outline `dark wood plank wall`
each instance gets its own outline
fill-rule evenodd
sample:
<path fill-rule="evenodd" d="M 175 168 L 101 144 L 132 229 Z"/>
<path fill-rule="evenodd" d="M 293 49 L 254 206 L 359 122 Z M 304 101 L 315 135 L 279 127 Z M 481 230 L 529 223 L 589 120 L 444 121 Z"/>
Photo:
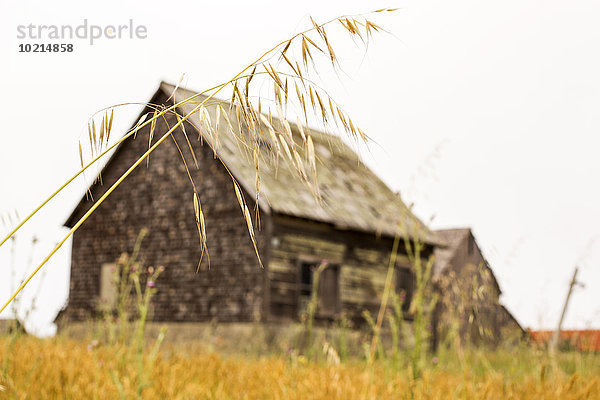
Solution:
<path fill-rule="evenodd" d="M 75 234 L 73 240 L 69 303 L 62 315 L 69 320 L 80 321 L 95 315 L 99 293 L 100 271 L 102 264 L 115 262 L 122 252 L 131 252 L 138 234 L 145 226 L 149 231 L 140 251 L 146 267 L 163 265 L 166 269 L 156 283 L 157 293 L 153 301 L 153 319 L 157 321 L 252 321 L 263 317 L 266 272 L 260 268 L 228 174 L 209 148 L 201 145 L 192 127 L 188 125 L 187 131 L 199 162 L 199 170 L 195 169 L 182 134 L 178 132 L 176 136 L 179 146 L 185 154 L 198 190 L 206 220 L 207 239 L 211 262 L 210 270 L 196 271 L 200 255 L 199 237 L 196 226 L 193 203 L 193 190 L 177 149 L 172 140 L 167 140 L 151 154 L 148 168 L 145 162 L 117 188 Z M 137 133 L 137 140 L 128 140 L 120 149 L 103 173 L 103 184 L 92 187 L 93 198 L 98 199 L 108 188 L 148 147 L 148 128 Z M 257 231 L 257 241 L 266 258 L 267 232 Z M 74 216 L 79 217 L 92 205 L 91 200 L 79 204 Z M 164 121 L 160 120 L 157 125 L 154 140 L 168 129 Z M 171 114 L 167 119 L 169 126 L 175 125 L 176 118 Z M 252 197 L 246 194 L 249 208 L 254 209 Z M 268 227 L 269 215 L 262 215 L 263 225 Z M 154 100 L 159 103 L 167 100 L 163 97 Z"/>
<path fill-rule="evenodd" d="M 350 231 L 338 230 L 329 225 L 285 216 L 278 216 L 273 219 L 273 231 L 270 262 L 268 267 L 271 302 L 271 316 L 276 319 L 296 319 L 303 310 L 299 300 L 299 260 L 326 260 L 331 264 L 339 266 L 339 289 L 342 311 L 350 321 L 361 323 L 363 309 L 373 313 L 377 312 L 381 301 L 393 240 L 389 238 L 379 238 L 372 234 Z M 409 261 L 402 245 L 397 264 L 409 266 Z M 422 256 L 428 257 L 431 250 L 427 250 Z"/>

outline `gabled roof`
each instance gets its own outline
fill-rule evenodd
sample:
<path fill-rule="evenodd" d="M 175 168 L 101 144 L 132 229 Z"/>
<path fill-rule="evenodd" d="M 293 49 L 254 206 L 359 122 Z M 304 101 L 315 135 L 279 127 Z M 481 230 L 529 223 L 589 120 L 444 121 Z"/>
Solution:
<path fill-rule="evenodd" d="M 271 151 L 268 141 L 260 149 L 260 169 L 259 204 L 265 212 L 282 214 L 327 223 L 338 228 L 382 234 L 388 236 L 395 235 L 399 221 L 411 232 L 418 232 L 427 243 L 437 243 L 436 237 L 412 213 L 396 194 L 389 188 L 369 169 L 360 160 L 357 154 L 337 136 L 311 129 L 317 163 L 317 182 L 321 200 L 317 200 L 308 185 L 299 178 L 297 173 L 285 159 L 285 153 L 276 160 L 270 157 Z M 230 134 L 227 123 L 221 121 L 217 140 L 198 129 L 202 125 L 199 113 L 194 113 L 188 120 L 199 132 L 189 133 L 190 138 L 200 134 L 207 141 L 241 186 L 252 198 L 256 197 L 255 169 L 252 152 Z M 162 93 L 177 103 L 197 93 L 162 82 L 155 97 Z M 300 134 L 294 123 L 290 123 L 296 147 L 301 159 L 306 160 Z M 179 107 L 179 113 L 186 115 L 206 96 L 199 96 L 194 101 Z M 207 107 L 212 121 L 216 118 L 215 107 Z M 229 120 L 237 129 L 237 119 L 233 115 Z M 224 104 L 224 109 L 228 110 L 228 104 Z"/>
<path fill-rule="evenodd" d="M 452 229 L 447 229 L 435 230 L 435 233 L 438 238 L 446 244 L 446 246 L 440 247 L 436 247 L 435 252 L 434 276 L 437 278 L 448 267 L 460 245 L 466 238 L 471 237 L 475 246 L 480 253 L 481 251 L 474 237 L 470 228 L 454 228 Z M 481 254 L 484 259 L 484 263 L 483 267 L 489 271 L 494 285 L 501 294 L 501 290 L 493 272 L 487 261 Z"/>
<path fill-rule="evenodd" d="M 438 277 L 440 273 L 446 269 L 454 256 L 455 253 L 462 240 L 466 238 L 470 233 L 470 228 L 456 228 L 452 229 L 448 229 L 436 230 L 435 232 L 437 236 L 445 245 L 435 249 L 435 255 L 434 276 Z"/>

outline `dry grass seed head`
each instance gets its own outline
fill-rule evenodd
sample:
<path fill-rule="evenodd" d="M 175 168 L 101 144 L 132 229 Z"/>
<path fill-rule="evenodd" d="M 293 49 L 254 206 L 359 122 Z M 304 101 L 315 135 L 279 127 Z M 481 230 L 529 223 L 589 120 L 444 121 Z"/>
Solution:
<path fill-rule="evenodd" d="M 226 122 L 231 133 L 234 134 L 234 129 L 229 118 L 228 114 L 220 104 L 219 103 L 220 115 L 222 115 Z"/>
<path fill-rule="evenodd" d="M 327 116 L 325 108 L 321 99 L 319 95 L 318 91 L 315 90 L 315 95 L 318 101 L 321 112 L 321 114 L 323 121 L 324 124 L 327 124 Z"/>
<path fill-rule="evenodd" d="M 299 74 L 296 70 L 296 69 L 289 58 L 284 54 L 282 52 L 282 56 L 286 62 L 292 70 L 296 75 L 300 75 Z"/>
<path fill-rule="evenodd" d="M 89 137 L 90 149 L 92 156 L 93 154 L 93 141 L 92 132 L 91 123 L 88 123 L 88 131 Z"/>
<path fill-rule="evenodd" d="M 313 171 L 316 171 L 316 163 L 314 146 L 313 141 L 311 136 L 309 134 L 307 141 L 307 150 L 309 162 Z"/>
<path fill-rule="evenodd" d="M 305 36 L 303 34 L 303 36 L 307 41 L 309 43 L 318 50 L 323 53 L 325 52 L 309 38 L 311 37 Z"/>
<path fill-rule="evenodd" d="M 312 86 L 309 86 L 309 96 L 313 110 L 314 111 L 316 106 L 315 99 L 314 101 L 314 96 Z"/>
<path fill-rule="evenodd" d="M 103 144 L 105 133 L 105 116 L 102 116 L 101 124 L 100 129 L 99 142 L 100 150 Z"/>
<path fill-rule="evenodd" d="M 307 177 L 306 172 L 304 167 L 304 163 L 303 163 L 301 158 L 295 148 L 292 149 L 292 150 L 294 157 L 295 165 L 297 170 L 300 174 L 302 178 L 305 182 L 307 181 Z"/>
<path fill-rule="evenodd" d="M 207 246 L 206 239 L 206 234 L 205 221 L 198 194 L 195 190 L 193 197 L 195 216 L 197 227 L 199 233 L 201 244 L 201 253 L 196 272 L 198 272 L 202 264 L 203 258 L 205 251 L 208 257 L 208 264 L 210 269 L 210 259 Z"/>
<path fill-rule="evenodd" d="M 97 137 L 95 123 L 94 119 L 92 119 L 92 133 L 94 145 L 94 148 L 97 148 Z"/>
<path fill-rule="evenodd" d="M 287 144 L 285 139 L 281 133 L 279 133 L 279 141 L 281 142 L 281 146 L 282 146 L 289 159 L 289 160 L 293 162 L 292 156 L 290 152 L 290 150 Z"/>
<path fill-rule="evenodd" d="M 111 131 L 112 131 L 112 127 L 114 114 L 114 109 L 111 109 L 111 112 L 108 125 L 107 133 L 107 137 L 106 139 L 107 143 L 108 143 Z"/>
<path fill-rule="evenodd" d="M 301 69 L 297 61 L 296 64 L 296 69 L 299 77 L 302 83 L 304 84 L 304 77 L 303 77 Z"/>
<path fill-rule="evenodd" d="M 234 188 L 238 202 L 241 208 L 242 212 L 244 211 L 244 203 L 242 195 L 238 185 L 234 180 L 233 182 Z"/>
<path fill-rule="evenodd" d="M 189 140 L 185 127 L 185 123 L 179 114 L 175 112 L 182 133 L 186 141 L 189 150 L 195 165 L 198 170 L 199 166 L 197 158 Z M 214 145 L 213 143 L 213 147 L 214 149 L 217 145 L 217 141 L 215 141 Z M 181 155 L 182 159 L 184 158 L 182 152 Z"/>
<path fill-rule="evenodd" d="M 325 33 L 325 29 L 324 28 L 322 33 L 330 58 L 333 67 L 334 66 L 335 68 L 335 64 L 337 60 L 335 53 Z"/>
<path fill-rule="evenodd" d="M 282 121 L 287 139 L 289 140 L 290 146 L 294 147 L 294 143 L 291 127 L 288 121 L 284 119 Z"/>
<path fill-rule="evenodd" d="M 83 162 L 83 154 L 81 142 L 80 140 L 78 144 L 79 146 L 79 153 L 81 165 L 83 168 L 84 163 Z"/>
<path fill-rule="evenodd" d="M 296 123 L 301 136 L 304 143 L 306 143 L 306 136 L 304 130 L 303 125 L 301 122 L 299 117 L 297 117 L 297 119 Z"/>
<path fill-rule="evenodd" d="M 246 220 L 248 231 L 249 232 L 258 261 L 261 268 L 264 268 L 258 251 L 255 237 L 254 230 L 250 214 L 248 207 L 244 204 L 244 215 Z"/>

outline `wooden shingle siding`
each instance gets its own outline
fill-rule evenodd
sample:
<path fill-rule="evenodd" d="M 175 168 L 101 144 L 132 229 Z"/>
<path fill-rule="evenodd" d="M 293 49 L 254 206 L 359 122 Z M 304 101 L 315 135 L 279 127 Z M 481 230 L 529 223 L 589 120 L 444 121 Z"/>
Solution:
<path fill-rule="evenodd" d="M 207 239 L 211 262 L 210 270 L 196 271 L 200 257 L 200 248 L 193 207 L 193 190 L 173 140 L 166 141 L 151 154 L 148 168 L 144 163 L 124 181 L 76 232 L 73 239 L 69 303 L 63 314 L 70 320 L 82 320 L 94 315 L 100 291 L 100 272 L 102 264 L 115 262 L 123 252 L 131 253 L 138 234 L 144 226 L 149 232 L 142 245 L 143 266 L 165 266 L 166 270 L 157 281 L 157 293 L 153 300 L 153 320 L 158 321 L 249 321 L 262 318 L 265 272 L 259 267 L 240 208 L 234 193 L 231 178 L 209 148 L 200 144 L 195 136 L 190 137 L 200 168 L 195 168 L 182 135 L 178 132 L 175 139 L 186 156 L 199 193 L 206 220 Z M 102 173 L 103 185 L 94 185 L 92 189 L 93 199 L 99 198 L 108 188 L 148 147 L 148 130 L 144 129 L 137 134 L 137 139 L 126 140 Z M 91 200 L 80 204 L 73 216 L 79 217 L 92 205 Z M 258 247 L 263 250 L 266 242 L 265 233 L 257 230 Z M 163 120 L 158 121 L 154 138 L 168 129 Z M 171 115 L 166 118 L 171 127 L 176 121 L 175 116 Z M 255 209 L 250 196 L 246 195 L 249 209 Z M 263 225 L 268 223 L 269 215 L 262 215 Z M 165 101 L 167 97 L 163 96 L 155 102 Z M 189 125 L 186 132 L 195 132 Z"/>

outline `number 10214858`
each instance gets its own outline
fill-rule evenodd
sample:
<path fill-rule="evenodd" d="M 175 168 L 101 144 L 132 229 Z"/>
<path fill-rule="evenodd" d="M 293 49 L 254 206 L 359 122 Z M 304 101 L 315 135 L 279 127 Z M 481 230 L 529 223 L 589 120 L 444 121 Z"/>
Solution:
<path fill-rule="evenodd" d="M 54 44 L 34 43 L 32 44 L 28 43 L 23 44 L 18 44 L 18 51 L 21 53 L 56 53 L 73 52 L 73 44 Z"/>

